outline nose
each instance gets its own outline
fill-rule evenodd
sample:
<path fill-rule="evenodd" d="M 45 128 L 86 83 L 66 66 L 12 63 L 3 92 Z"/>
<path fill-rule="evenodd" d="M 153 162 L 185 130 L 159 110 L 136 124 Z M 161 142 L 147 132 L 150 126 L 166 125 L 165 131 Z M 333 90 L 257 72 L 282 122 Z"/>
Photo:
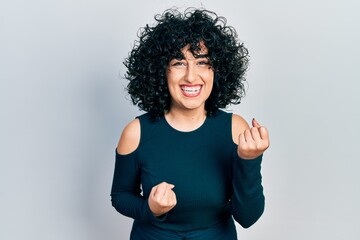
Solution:
<path fill-rule="evenodd" d="M 196 79 L 196 72 L 195 68 L 192 64 L 188 64 L 186 70 L 185 80 L 190 83 L 194 82 Z"/>

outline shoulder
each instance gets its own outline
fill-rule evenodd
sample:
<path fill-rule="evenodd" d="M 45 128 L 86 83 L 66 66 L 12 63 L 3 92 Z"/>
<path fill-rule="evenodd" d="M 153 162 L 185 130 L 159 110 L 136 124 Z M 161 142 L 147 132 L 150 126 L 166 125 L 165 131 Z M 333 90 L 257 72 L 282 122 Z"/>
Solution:
<path fill-rule="evenodd" d="M 233 142 L 237 144 L 239 144 L 239 135 L 245 131 L 245 130 L 250 128 L 247 122 L 241 116 L 236 114 L 232 114 L 232 134 Z"/>
<path fill-rule="evenodd" d="M 127 124 L 122 133 L 120 139 L 118 143 L 117 150 L 118 153 L 123 155 L 131 153 L 136 150 L 140 142 L 141 131 L 139 118 L 138 120 L 138 118 Z"/>

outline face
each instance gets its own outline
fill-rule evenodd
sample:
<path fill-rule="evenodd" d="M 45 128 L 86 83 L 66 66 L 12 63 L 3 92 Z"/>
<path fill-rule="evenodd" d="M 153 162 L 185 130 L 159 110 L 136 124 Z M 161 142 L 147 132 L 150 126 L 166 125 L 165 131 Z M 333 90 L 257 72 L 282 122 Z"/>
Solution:
<path fill-rule="evenodd" d="M 189 45 L 185 46 L 181 51 L 185 59 L 173 59 L 169 62 L 167 74 L 167 78 L 168 86 L 171 97 L 171 110 L 175 108 L 182 110 L 186 110 L 205 109 L 205 102 L 210 95 L 213 87 L 214 72 L 209 63 L 207 56 L 208 51 L 204 44 L 200 44 L 201 50 L 193 55 L 189 49 Z"/>

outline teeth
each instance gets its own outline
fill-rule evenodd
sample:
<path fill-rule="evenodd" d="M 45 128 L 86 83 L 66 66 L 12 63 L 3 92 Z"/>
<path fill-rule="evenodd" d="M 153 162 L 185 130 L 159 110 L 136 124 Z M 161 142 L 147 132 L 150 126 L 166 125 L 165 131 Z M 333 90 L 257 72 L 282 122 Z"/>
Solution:
<path fill-rule="evenodd" d="M 181 87 L 182 91 L 183 91 L 188 94 L 196 94 L 200 91 L 201 87 L 202 86 L 197 86 L 191 87 L 187 86 L 183 86 Z"/>

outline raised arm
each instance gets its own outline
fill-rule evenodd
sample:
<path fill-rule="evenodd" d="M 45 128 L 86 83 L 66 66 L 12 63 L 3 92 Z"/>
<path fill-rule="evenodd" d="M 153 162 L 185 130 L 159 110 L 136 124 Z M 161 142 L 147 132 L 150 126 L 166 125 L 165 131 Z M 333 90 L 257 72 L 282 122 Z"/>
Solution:
<path fill-rule="evenodd" d="M 232 126 L 233 140 L 237 145 L 233 155 L 233 194 L 231 204 L 231 208 L 234 219 L 243 227 L 247 228 L 254 224 L 260 217 L 264 211 L 265 199 L 263 192 L 261 172 L 261 164 L 263 153 L 269 146 L 269 138 L 266 127 L 261 127 L 254 119 L 252 122 L 252 128 L 250 128 L 243 118 L 237 115 L 233 115 L 232 122 Z"/>

